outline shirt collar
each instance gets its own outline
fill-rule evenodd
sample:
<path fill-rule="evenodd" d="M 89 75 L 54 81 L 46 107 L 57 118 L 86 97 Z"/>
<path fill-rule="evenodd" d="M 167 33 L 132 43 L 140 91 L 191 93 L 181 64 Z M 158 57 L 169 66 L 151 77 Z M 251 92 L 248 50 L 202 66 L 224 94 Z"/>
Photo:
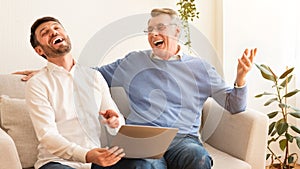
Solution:
<path fill-rule="evenodd" d="M 53 63 L 48 61 L 47 64 L 47 69 L 52 72 L 52 71 L 56 71 L 67 72 L 63 67 L 61 66 L 59 66 Z M 77 64 L 77 62 L 74 58 L 73 61 L 74 64 L 70 71 L 70 72 L 67 73 L 69 73 L 73 74 L 71 73 L 75 71 L 74 70 Z"/>
<path fill-rule="evenodd" d="M 179 49 L 179 52 L 178 50 L 177 54 L 174 55 L 169 58 L 168 61 L 175 60 L 182 60 L 183 55 L 183 51 L 180 45 L 178 45 Z M 153 51 L 151 54 L 151 58 L 158 59 L 159 60 L 163 60 L 163 59 L 156 55 L 154 55 Z"/>

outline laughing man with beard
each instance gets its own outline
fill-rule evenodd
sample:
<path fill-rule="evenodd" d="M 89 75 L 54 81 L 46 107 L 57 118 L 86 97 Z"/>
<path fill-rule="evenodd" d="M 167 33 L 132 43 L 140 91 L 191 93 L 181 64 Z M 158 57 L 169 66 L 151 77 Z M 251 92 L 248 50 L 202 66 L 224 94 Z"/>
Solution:
<path fill-rule="evenodd" d="M 39 19 L 32 25 L 31 30 L 30 42 L 36 53 L 48 60 L 47 66 L 42 69 L 26 83 L 26 101 L 38 141 L 38 159 L 35 165 L 35 169 L 91 169 L 111 169 L 152 169 L 152 163 L 142 159 L 129 160 L 121 158 L 124 157 L 123 149 L 117 147 L 107 148 L 102 148 L 100 139 L 101 133 L 101 126 L 99 118 L 103 121 L 109 133 L 115 134 L 124 123 L 124 117 L 120 114 L 118 109 L 112 99 L 106 82 L 100 73 L 90 68 L 79 65 L 73 58 L 71 54 L 71 43 L 69 37 L 60 22 L 56 19 L 52 17 L 44 17 Z"/>

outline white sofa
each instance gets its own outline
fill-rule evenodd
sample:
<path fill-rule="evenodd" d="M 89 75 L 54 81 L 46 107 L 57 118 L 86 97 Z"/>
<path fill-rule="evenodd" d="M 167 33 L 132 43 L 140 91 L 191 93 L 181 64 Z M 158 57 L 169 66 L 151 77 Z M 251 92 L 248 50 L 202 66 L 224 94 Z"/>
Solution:
<path fill-rule="evenodd" d="M 223 109 L 212 100 L 208 100 L 205 104 L 203 112 L 203 123 L 201 133 L 204 144 L 213 158 L 214 162 L 213 169 L 264 169 L 265 163 L 265 157 L 267 138 L 268 122 L 268 118 L 265 114 L 249 109 L 244 112 L 234 115 L 232 115 Z M 25 106 L 24 97 L 24 89 L 25 83 L 20 80 L 21 76 L 4 74 L 6 75 L 0 75 L 0 150 L 0 169 L 9 169 L 32 168 L 36 158 L 36 151 L 37 143 L 30 119 Z M 128 113 L 128 102 L 120 89 L 112 89 L 111 91 L 114 99 L 122 112 Z"/>

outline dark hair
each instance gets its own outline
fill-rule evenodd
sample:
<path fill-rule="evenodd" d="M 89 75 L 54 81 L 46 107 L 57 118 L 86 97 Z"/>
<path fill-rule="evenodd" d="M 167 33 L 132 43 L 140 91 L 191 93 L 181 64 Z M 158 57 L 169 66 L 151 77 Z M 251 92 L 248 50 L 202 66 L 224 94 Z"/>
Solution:
<path fill-rule="evenodd" d="M 36 38 L 35 32 L 38 27 L 42 24 L 46 22 L 53 21 L 59 23 L 61 26 L 61 24 L 58 19 L 52 17 L 46 16 L 48 17 L 43 17 L 36 20 L 31 27 L 30 42 L 32 47 L 34 48 L 39 45 L 39 43 Z"/>

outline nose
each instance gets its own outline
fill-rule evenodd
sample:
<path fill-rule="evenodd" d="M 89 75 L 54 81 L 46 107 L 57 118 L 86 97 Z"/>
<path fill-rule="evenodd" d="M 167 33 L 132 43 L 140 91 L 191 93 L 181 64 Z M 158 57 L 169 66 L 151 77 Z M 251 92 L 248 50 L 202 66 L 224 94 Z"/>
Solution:
<path fill-rule="evenodd" d="M 159 32 L 156 28 L 154 29 L 153 30 L 150 34 L 153 36 L 157 36 L 159 33 Z"/>
<path fill-rule="evenodd" d="M 53 36 L 54 36 L 58 35 L 58 31 L 54 29 L 51 29 L 50 31 L 50 35 Z"/>

